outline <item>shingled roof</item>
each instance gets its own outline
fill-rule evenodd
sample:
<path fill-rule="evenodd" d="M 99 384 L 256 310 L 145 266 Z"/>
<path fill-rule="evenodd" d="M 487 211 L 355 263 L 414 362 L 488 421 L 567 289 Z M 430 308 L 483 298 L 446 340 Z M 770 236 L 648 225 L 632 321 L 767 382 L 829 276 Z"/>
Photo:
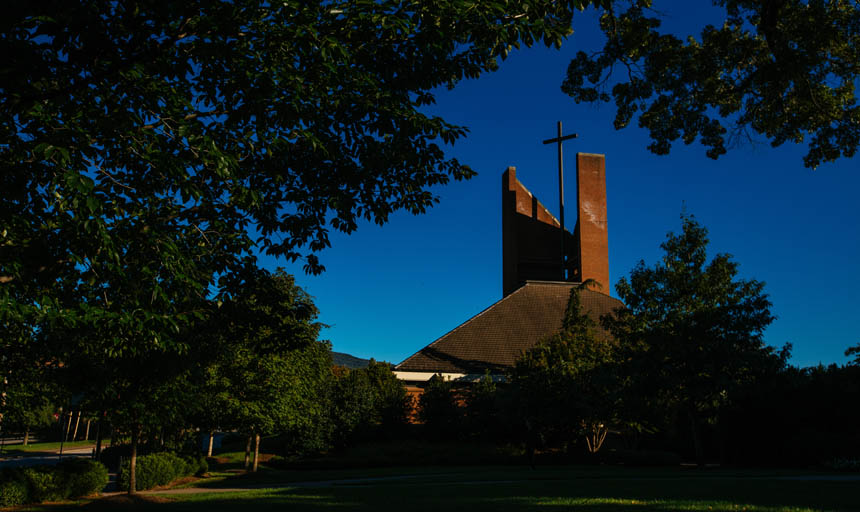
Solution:
<path fill-rule="evenodd" d="M 524 285 L 446 334 L 396 366 L 396 372 L 407 372 L 465 374 L 502 373 L 511 368 L 523 353 L 542 339 L 561 329 L 570 291 L 578 283 L 562 282 L 528 281 Z M 597 335 L 605 339 L 609 334 L 599 326 L 599 317 L 624 306 L 619 300 L 598 292 L 586 289 L 581 291 L 581 307 L 598 324 Z"/>

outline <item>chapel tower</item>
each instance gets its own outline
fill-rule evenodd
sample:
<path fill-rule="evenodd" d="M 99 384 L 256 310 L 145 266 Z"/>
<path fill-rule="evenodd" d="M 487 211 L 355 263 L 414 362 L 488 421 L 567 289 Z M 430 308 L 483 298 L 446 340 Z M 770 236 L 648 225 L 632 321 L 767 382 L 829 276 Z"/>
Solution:
<path fill-rule="evenodd" d="M 610 290 L 608 256 L 607 211 L 605 176 L 605 155 L 577 153 L 577 221 L 572 234 L 565 229 L 564 249 L 565 255 L 562 259 L 561 224 L 516 177 L 516 169 L 510 166 L 502 175 L 502 209 L 503 297 L 508 295 L 530 280 L 580 282 L 591 278 L 602 286 L 594 289 L 608 295 Z"/>

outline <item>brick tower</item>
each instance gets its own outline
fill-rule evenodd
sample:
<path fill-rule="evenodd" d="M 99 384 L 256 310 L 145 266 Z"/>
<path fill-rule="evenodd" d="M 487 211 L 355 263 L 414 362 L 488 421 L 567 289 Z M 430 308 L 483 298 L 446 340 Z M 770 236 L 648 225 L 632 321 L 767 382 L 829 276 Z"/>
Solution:
<path fill-rule="evenodd" d="M 562 268 L 560 222 L 516 178 L 516 168 L 510 167 L 502 174 L 503 297 L 507 296 L 528 280 L 582 282 L 591 278 L 602 286 L 592 288 L 608 295 L 610 290 L 608 256 L 607 209 L 605 179 L 605 155 L 577 153 L 577 221 L 572 234 L 566 230 L 564 244 L 566 256 L 566 267 Z"/>

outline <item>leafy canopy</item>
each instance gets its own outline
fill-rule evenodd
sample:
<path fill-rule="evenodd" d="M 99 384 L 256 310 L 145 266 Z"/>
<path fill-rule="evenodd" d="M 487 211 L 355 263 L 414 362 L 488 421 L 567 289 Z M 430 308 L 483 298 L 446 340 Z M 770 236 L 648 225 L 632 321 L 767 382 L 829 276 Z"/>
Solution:
<path fill-rule="evenodd" d="M 561 331 L 541 340 L 518 360 L 511 374 L 511 383 L 520 396 L 522 412 L 531 429 L 545 436 L 557 436 L 563 441 L 571 440 L 571 434 L 584 434 L 590 451 L 598 451 L 610 424 L 618 423 L 619 409 L 617 389 L 619 377 L 614 373 L 615 345 L 613 340 L 599 336 L 595 330 L 595 323 L 582 308 L 580 295 L 591 282 L 571 289 Z"/>
<path fill-rule="evenodd" d="M 841 157 L 852 158 L 860 144 L 860 113 L 856 89 L 860 73 L 860 5 L 851 0 L 817 1 L 789 0 L 713 0 L 726 13 L 721 26 L 705 25 L 697 37 L 692 35 L 683 39 L 660 30 L 661 22 L 658 12 L 663 2 L 636 0 L 617 3 L 602 16 L 600 26 L 607 38 L 603 51 L 590 55 L 580 51 L 569 66 L 562 90 L 578 102 L 616 102 L 615 128 L 622 129 L 638 116 L 639 126 L 649 130 L 652 141 L 648 149 L 657 154 L 668 154 L 673 142 L 680 139 L 689 144 L 698 139 L 713 159 L 726 152 L 726 142 L 762 135 L 775 147 L 788 142 L 809 142 L 804 164 L 812 168 Z"/>
<path fill-rule="evenodd" d="M 331 364 L 330 345 L 317 340 L 321 324 L 315 321 L 318 311 L 307 293 L 296 285 L 292 276 L 279 269 L 274 273 L 259 271 L 243 290 L 221 305 L 212 315 L 211 338 L 201 343 L 209 353 L 202 355 L 199 366 L 206 368 L 200 375 L 198 392 L 207 395 L 202 401 L 209 407 L 218 408 L 217 414 L 207 410 L 208 420 L 217 421 L 220 428 L 267 434 L 291 428 L 300 428 L 320 415 Z"/>
<path fill-rule="evenodd" d="M 59 322 L 59 328 L 96 328 L 115 335 L 93 354 L 166 349 L 182 353 L 188 349 L 174 334 L 198 321 L 195 301 L 216 290 L 230 294 L 244 285 L 240 274 L 260 251 L 294 260 L 304 258 L 309 273 L 325 269 L 315 254 L 329 245 L 329 231 L 354 232 L 362 218 L 383 224 L 396 209 L 421 214 L 437 200 L 430 187 L 473 176 L 473 170 L 444 154 L 443 147 L 466 134 L 466 129 L 421 112 L 433 99 L 432 89 L 497 69 L 498 59 L 518 44 L 558 44 L 569 34 L 573 11 L 597 0 L 469 2 L 335 1 L 319 3 L 290 0 L 273 3 L 259 0 L 163 2 L 80 0 L 68 2 L 17 2 L 4 11 L 0 29 L 0 168 L 0 322 L 27 330 L 42 322 Z"/>
<path fill-rule="evenodd" d="M 634 380 L 633 384 L 654 408 L 689 419 L 695 423 L 713 420 L 717 412 L 732 399 L 739 388 L 754 381 L 763 370 L 785 360 L 787 352 L 778 357 L 763 341 L 763 331 L 774 319 L 769 310 L 770 304 L 762 282 L 737 278 L 738 266 L 728 254 L 718 254 L 708 261 L 707 248 L 707 230 L 690 216 L 682 216 L 682 231 L 677 234 L 670 233 L 661 246 L 665 253 L 661 262 L 649 268 L 642 261 L 632 270 L 629 278 L 622 278 L 615 288 L 627 307 L 605 321 L 622 348 L 622 357 L 631 367 L 627 370 Z"/>
<path fill-rule="evenodd" d="M 468 167 L 445 157 L 440 145 L 463 137 L 466 129 L 423 114 L 419 107 L 433 102 L 432 88 L 493 71 L 511 47 L 538 41 L 558 45 L 569 32 L 573 10 L 591 4 L 591 0 L 564 1 L 426 2 L 322 2 L 240 0 L 233 2 L 123 2 L 85 0 L 55 3 L 19 3 L 9 8 L 0 22 L 0 50 L 7 64 L 0 69 L 0 157 L 4 170 L 0 183 L 4 193 L 2 208 L 3 283 L 51 269 L 59 263 L 84 264 L 93 258 L 112 259 L 121 255 L 112 245 L 118 223 L 140 218 L 149 205 L 175 209 L 176 225 L 196 226 L 201 244 L 212 232 L 243 235 L 251 224 L 259 231 L 262 250 L 294 259 L 304 255 L 310 272 L 324 269 L 312 253 L 329 246 L 328 229 L 353 232 L 362 218 L 382 223 L 398 208 L 420 214 L 437 200 L 427 187 L 474 175 Z M 25 257 L 45 253 L 35 262 Z"/>

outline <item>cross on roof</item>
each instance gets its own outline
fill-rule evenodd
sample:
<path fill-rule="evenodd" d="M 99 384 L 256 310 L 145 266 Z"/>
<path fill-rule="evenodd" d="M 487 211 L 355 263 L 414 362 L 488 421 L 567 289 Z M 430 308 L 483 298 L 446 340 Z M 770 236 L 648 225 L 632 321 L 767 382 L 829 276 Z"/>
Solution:
<path fill-rule="evenodd" d="M 577 138 L 577 134 L 562 135 L 562 121 L 557 121 L 557 137 L 544 140 L 543 144 L 557 143 L 558 157 L 559 193 L 560 212 L 559 216 L 561 232 L 561 257 L 562 279 L 567 280 L 566 269 L 565 235 L 564 212 L 564 199 L 563 176 L 563 161 L 562 142 L 566 140 Z"/>

